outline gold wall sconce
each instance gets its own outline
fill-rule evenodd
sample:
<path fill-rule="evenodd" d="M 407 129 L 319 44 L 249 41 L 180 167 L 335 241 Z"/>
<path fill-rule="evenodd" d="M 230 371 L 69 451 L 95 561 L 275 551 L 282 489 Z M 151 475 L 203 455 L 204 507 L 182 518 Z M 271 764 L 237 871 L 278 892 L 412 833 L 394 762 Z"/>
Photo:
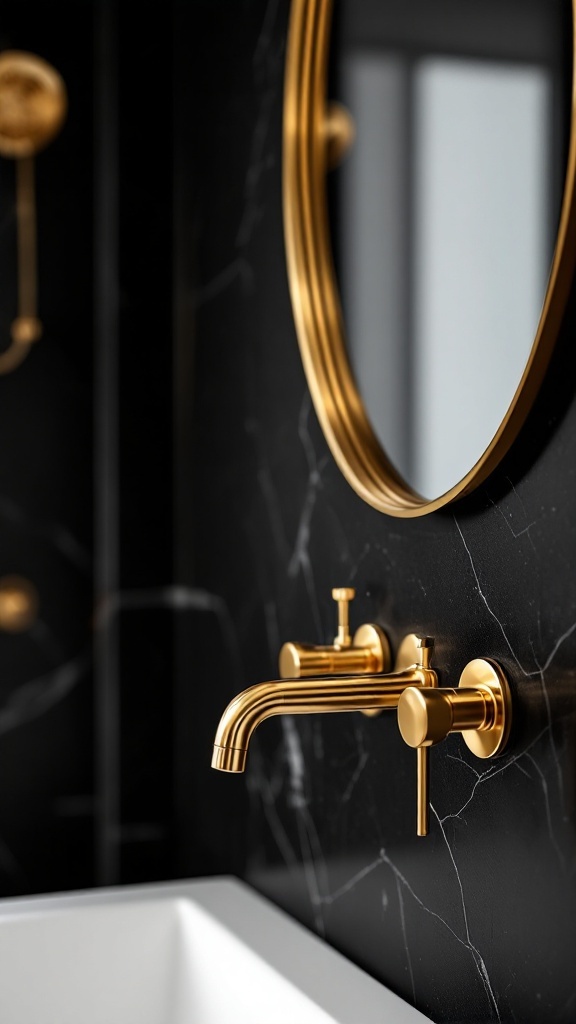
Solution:
<path fill-rule="evenodd" d="M 354 588 L 334 588 L 331 595 L 338 607 L 338 631 L 332 645 L 317 645 L 289 642 L 282 646 L 279 658 L 279 669 L 281 678 L 299 678 L 322 675 L 363 674 L 375 674 L 389 671 L 391 666 L 390 644 L 383 630 L 375 624 L 362 624 L 352 638 L 349 626 L 349 606 L 355 595 Z"/>
<path fill-rule="evenodd" d="M 4 51 L 0 56 L 0 155 L 16 161 L 16 201 L 18 264 L 18 314 L 11 324 L 11 346 L 0 354 L 0 374 L 6 374 L 17 368 L 29 352 L 31 345 L 42 336 L 42 324 L 37 314 L 37 239 L 34 158 L 59 132 L 64 122 L 67 109 L 67 97 L 63 79 L 52 66 L 36 55 L 20 51 Z"/>

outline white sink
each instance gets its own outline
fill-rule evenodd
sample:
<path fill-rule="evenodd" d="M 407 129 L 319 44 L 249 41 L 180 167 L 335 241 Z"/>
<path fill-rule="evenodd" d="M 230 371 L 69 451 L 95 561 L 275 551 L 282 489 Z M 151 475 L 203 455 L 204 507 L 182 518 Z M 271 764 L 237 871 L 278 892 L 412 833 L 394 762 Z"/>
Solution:
<path fill-rule="evenodd" d="M 0 1022 L 8 1024 L 232 1024 L 416 1024 L 427 1019 L 238 880 L 218 879 L 181 883 L 97 891 L 93 893 L 0 901 Z"/>

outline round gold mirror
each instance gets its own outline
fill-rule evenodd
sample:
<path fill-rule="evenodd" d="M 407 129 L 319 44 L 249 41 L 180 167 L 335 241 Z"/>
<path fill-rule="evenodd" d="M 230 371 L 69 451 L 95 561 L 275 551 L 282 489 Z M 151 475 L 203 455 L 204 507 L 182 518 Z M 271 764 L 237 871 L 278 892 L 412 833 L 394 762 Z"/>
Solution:
<path fill-rule="evenodd" d="M 401 3 L 351 0 L 329 0 L 292 0 L 284 100 L 284 220 L 290 291 L 303 364 L 318 418 L 338 466 L 357 493 L 378 511 L 409 518 L 431 512 L 470 492 L 488 476 L 512 444 L 530 409 L 548 366 L 572 279 L 576 244 L 575 176 L 576 160 L 574 43 L 576 0 L 538 0 L 523 7 L 521 22 L 515 0 L 471 0 L 463 16 L 461 0 L 405 0 Z M 569 89 L 561 71 L 569 65 Z"/>

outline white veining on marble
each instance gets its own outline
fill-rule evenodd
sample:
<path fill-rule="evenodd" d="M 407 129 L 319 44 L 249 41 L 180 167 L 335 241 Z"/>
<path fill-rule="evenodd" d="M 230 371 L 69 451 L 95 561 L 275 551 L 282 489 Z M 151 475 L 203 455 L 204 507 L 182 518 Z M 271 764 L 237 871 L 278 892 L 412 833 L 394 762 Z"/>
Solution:
<path fill-rule="evenodd" d="M 199 308 L 211 302 L 222 295 L 231 286 L 238 281 L 243 291 L 247 292 L 254 287 L 254 273 L 248 261 L 242 255 L 237 257 L 211 277 L 208 281 L 195 291 L 193 296 L 195 308 Z"/>
<path fill-rule="evenodd" d="M 298 422 L 298 436 L 306 457 L 308 469 L 307 483 L 293 542 L 289 540 L 276 487 L 265 455 L 264 446 L 257 423 L 252 420 L 247 421 L 246 430 L 254 440 L 258 461 L 257 479 L 267 515 L 275 551 L 280 563 L 286 566 L 286 572 L 289 580 L 294 580 L 301 574 L 304 580 L 313 619 L 313 627 L 320 642 L 325 636 L 310 552 L 312 522 L 319 493 L 322 487 L 322 474 L 328 462 L 328 455 L 318 461 L 309 432 L 308 421 L 311 411 L 311 400 L 307 390 L 301 404 Z"/>
<path fill-rule="evenodd" d="M 92 566 L 92 559 L 89 550 L 82 545 L 67 527 L 57 523 L 45 522 L 38 520 L 26 510 L 22 508 L 11 499 L 4 495 L 0 495 L 0 513 L 4 519 L 26 532 L 27 537 L 37 536 L 45 539 L 65 558 L 83 573 L 90 573 Z"/>
<path fill-rule="evenodd" d="M 462 884 L 452 851 L 443 830 L 444 839 L 454 871 L 461 897 L 461 908 L 463 919 L 464 935 L 460 935 L 448 922 L 445 918 L 430 908 L 416 892 L 405 875 L 398 867 L 388 854 L 385 848 L 381 849 L 378 857 L 359 871 L 346 882 L 333 892 L 322 896 L 322 904 L 330 905 L 353 892 L 359 884 L 381 866 L 386 865 L 393 873 L 397 882 L 401 884 L 411 896 L 420 909 L 438 921 L 460 945 L 470 953 L 476 971 L 486 994 L 493 1018 L 500 1022 L 501 1018 L 496 998 L 490 980 L 485 961 L 478 949 L 471 940 Z M 406 935 L 404 928 L 402 933 Z"/>
<path fill-rule="evenodd" d="M 507 515 L 498 503 L 488 496 L 490 503 L 494 509 L 495 513 L 500 516 L 515 541 L 526 536 L 533 551 L 536 554 L 536 549 L 530 531 L 536 524 L 536 520 L 531 521 L 530 523 L 519 530 L 515 530 L 511 521 L 513 516 L 512 511 Z"/>
<path fill-rule="evenodd" d="M 361 727 L 357 726 L 355 729 L 355 736 L 358 748 L 358 757 L 356 766 L 345 790 L 342 795 L 342 805 L 349 802 L 358 782 L 364 771 L 369 761 L 369 753 L 365 746 L 365 742 L 364 733 Z"/>
<path fill-rule="evenodd" d="M 564 779 L 561 755 L 555 735 L 555 725 L 546 676 L 562 646 L 576 632 L 576 622 L 572 622 L 554 642 L 544 662 L 541 664 L 530 639 L 529 643 L 536 668 L 530 672 L 520 661 L 510 642 L 503 624 L 496 614 L 482 589 L 470 548 L 456 519 L 453 518 L 471 565 L 478 592 L 487 610 L 499 627 L 509 650 L 518 668 L 526 679 L 539 678 L 540 685 L 548 726 L 540 735 L 547 735 L 555 767 L 557 787 L 561 802 L 565 805 Z M 565 863 L 552 825 L 549 788 L 544 774 L 540 768 L 537 773 L 544 797 L 547 814 L 548 829 L 551 842 L 560 862 Z M 538 628 L 541 633 L 540 622 L 538 618 Z"/>
<path fill-rule="evenodd" d="M 518 533 L 518 536 L 522 536 L 525 532 L 529 535 L 530 544 L 534 552 L 536 555 L 536 548 L 531 535 L 529 531 L 536 525 L 536 521 L 531 520 L 524 502 L 519 492 L 510 477 L 506 477 L 507 482 L 508 482 L 515 497 L 519 504 L 525 519 L 528 524 L 523 530 Z"/>
<path fill-rule="evenodd" d="M 256 71 L 265 62 L 269 53 L 274 36 L 275 23 L 279 12 L 279 0 L 268 0 L 261 28 L 255 46 L 253 59 L 253 63 Z"/>
<path fill-rule="evenodd" d="M 439 821 L 442 826 L 451 819 L 465 822 L 464 813 L 472 803 L 478 787 L 500 775 L 511 767 L 515 767 L 531 780 L 533 776 L 523 768 L 520 762 L 522 758 L 530 762 L 535 770 L 542 790 L 546 816 L 547 827 L 550 841 L 553 848 L 563 869 L 567 868 L 565 858 L 561 850 L 554 830 L 550 800 L 549 789 L 545 774 L 530 751 L 537 746 L 542 738 L 548 735 L 550 727 L 545 727 L 524 749 L 506 759 L 503 763 L 498 761 L 492 764 L 483 772 L 478 772 L 475 768 L 462 758 L 454 755 L 446 755 L 451 759 L 468 768 L 475 776 L 475 781 L 468 797 L 462 806 L 455 812 L 445 814 Z"/>
<path fill-rule="evenodd" d="M 540 679 L 542 694 L 546 710 L 552 751 L 556 768 L 557 781 L 562 800 L 564 800 L 564 782 L 562 769 L 560 761 L 560 753 L 554 738 L 554 722 L 548 689 L 545 674 L 552 664 L 556 655 L 564 643 L 576 630 L 576 621 L 558 638 L 543 665 L 539 664 L 536 654 L 534 656 L 537 667 L 537 674 Z"/>
<path fill-rule="evenodd" d="M 267 511 L 272 536 L 276 552 L 282 564 L 288 564 L 292 556 L 289 542 L 286 532 L 279 500 L 268 466 L 260 453 L 260 463 L 257 475 L 257 480 Z"/>
<path fill-rule="evenodd" d="M 523 666 L 508 637 L 505 627 L 495 612 L 482 588 L 471 551 L 456 517 L 453 517 L 457 529 L 468 557 L 475 581 L 478 594 L 492 619 L 496 622 L 500 630 L 511 655 L 522 674 L 528 679 L 540 676 L 550 667 L 556 655 L 564 643 L 576 630 L 576 622 L 571 623 L 554 643 L 542 667 L 538 662 L 535 654 L 534 658 L 537 666 L 535 670 L 530 671 Z M 547 692 L 545 696 L 548 712 L 550 708 Z"/>
<path fill-rule="evenodd" d="M 555 642 L 546 660 L 542 666 L 538 666 L 538 674 L 547 671 L 551 665 L 556 655 L 564 643 L 576 630 L 576 621 L 567 628 Z M 537 673 L 532 673 L 533 675 Z"/>
<path fill-rule="evenodd" d="M 312 718 L 310 723 L 310 727 L 312 735 L 312 748 L 313 754 L 317 762 L 324 762 L 325 751 L 322 724 L 324 716 L 315 714 Z"/>
<path fill-rule="evenodd" d="M 430 808 L 438 822 L 456 877 L 461 899 L 461 906 L 464 924 L 466 940 L 465 944 L 467 945 L 474 958 L 478 972 L 482 980 L 484 987 L 497 1019 L 501 1020 L 498 1004 L 490 979 L 487 967 L 484 959 L 477 947 L 472 941 L 470 931 L 463 886 L 461 878 L 453 851 L 446 834 L 444 826 L 432 804 Z"/>
<path fill-rule="evenodd" d="M 112 619 L 117 617 L 122 612 L 165 608 L 175 612 L 206 612 L 214 614 L 220 624 L 221 632 L 234 668 L 234 673 L 237 680 L 242 678 L 242 660 L 235 627 L 228 607 L 223 598 L 202 588 L 193 588 L 181 585 L 127 590 L 109 594 L 101 602 L 95 614 L 95 626 L 99 629 L 106 628 Z"/>
<path fill-rule="evenodd" d="M 236 237 L 236 248 L 243 248 L 248 245 L 257 226 L 264 216 L 264 209 L 259 193 L 263 176 L 276 166 L 276 147 L 269 142 L 271 122 L 280 81 L 278 72 L 281 65 L 284 45 L 275 48 L 271 46 L 274 26 L 278 13 L 278 2 L 275 0 L 267 5 L 259 38 L 254 51 L 253 64 L 255 83 L 258 93 L 258 111 L 254 119 L 251 142 L 244 187 L 244 200 L 241 220 Z"/>
<path fill-rule="evenodd" d="M 384 854 L 384 850 L 381 850 L 378 857 L 357 872 L 349 879 L 335 890 L 322 895 L 321 902 L 328 906 L 332 905 L 343 897 L 355 890 L 359 883 L 371 874 L 386 861 Z"/>
<path fill-rule="evenodd" d="M 272 600 L 267 600 L 264 605 L 264 614 L 267 642 L 270 660 L 273 665 L 277 664 L 278 657 L 281 646 L 280 628 L 278 618 L 278 607 L 276 602 Z"/>
<path fill-rule="evenodd" d="M 308 466 L 308 480 L 293 551 L 287 569 L 289 578 L 293 578 L 301 571 L 303 575 L 313 614 L 315 628 L 318 636 L 322 636 L 322 619 L 320 613 L 313 569 L 310 557 L 310 547 L 311 525 L 319 491 L 322 486 L 322 473 L 328 461 L 328 456 L 318 461 L 310 435 L 308 424 L 311 409 L 311 398 L 306 390 L 300 409 L 298 424 L 298 435 L 305 453 Z"/>
<path fill-rule="evenodd" d="M 296 853 L 278 812 L 277 805 L 278 792 L 275 778 L 270 778 L 263 761 L 259 746 L 254 736 L 251 743 L 251 762 L 249 771 L 246 778 L 246 782 L 250 795 L 257 794 L 261 802 L 268 825 L 277 847 L 286 865 L 292 869 L 299 863 Z"/>
<path fill-rule="evenodd" d="M 235 239 L 236 257 L 210 277 L 193 295 L 195 308 L 199 308 L 218 298 L 229 288 L 238 282 L 244 296 L 255 289 L 255 275 L 253 267 L 244 253 L 264 215 L 264 207 L 260 195 L 263 178 L 275 168 L 277 160 L 275 147 L 270 140 L 270 131 L 275 103 L 278 91 L 278 70 L 282 60 L 283 44 L 277 50 L 271 47 L 278 10 L 278 0 L 274 0 L 266 6 L 261 31 L 254 50 L 253 61 L 255 84 L 258 96 L 258 112 L 254 119 L 244 182 L 244 200 Z"/>
<path fill-rule="evenodd" d="M 317 933 L 322 937 L 326 937 L 326 930 L 321 905 L 319 869 L 321 864 L 321 851 L 315 826 L 307 808 L 299 808 L 297 815 L 297 827 L 302 857 L 302 863 L 314 918 L 314 923 Z"/>
<path fill-rule="evenodd" d="M 0 735 L 6 734 L 43 715 L 66 697 L 84 676 L 91 664 L 91 654 L 82 654 L 42 676 L 20 685 L 10 693 L 0 710 Z"/>
<path fill-rule="evenodd" d="M 528 678 L 529 673 L 521 663 L 508 637 L 505 627 L 491 606 L 488 599 L 483 590 L 478 573 L 476 569 L 473 557 L 457 519 L 453 516 L 455 525 L 459 534 L 469 560 L 472 571 L 475 581 L 478 593 L 489 614 L 498 626 L 511 655 L 521 672 Z"/>
<path fill-rule="evenodd" d="M 547 727 L 539 733 L 523 751 L 503 760 L 492 762 L 484 772 L 479 772 L 470 764 L 461 757 L 449 754 L 446 757 L 463 765 L 475 775 L 475 781 L 468 797 L 456 812 L 447 813 L 440 819 L 442 824 L 451 819 L 463 820 L 463 814 L 472 802 L 479 786 L 489 781 L 504 772 L 517 763 L 520 758 L 539 742 L 541 738 L 548 733 Z"/>
<path fill-rule="evenodd" d="M 288 804 L 295 811 L 297 828 L 302 858 L 303 869 L 314 918 L 315 927 L 319 935 L 325 937 L 325 926 L 322 910 L 321 892 L 327 889 L 327 871 L 316 827 L 309 810 L 309 802 L 306 792 L 306 766 L 299 735 L 292 716 L 281 716 L 289 776 Z"/>
<path fill-rule="evenodd" d="M 372 543 L 368 541 L 364 545 L 360 554 L 351 567 L 349 577 L 350 583 L 353 583 L 367 558 L 372 554 L 373 548 Z"/>
<path fill-rule="evenodd" d="M 65 659 L 65 655 L 64 646 L 54 632 L 43 619 L 39 617 L 32 624 L 27 632 L 28 636 L 48 660 L 50 662 L 54 664 L 62 663 Z"/>
<path fill-rule="evenodd" d="M 414 975 L 410 950 L 410 946 L 408 940 L 406 923 L 404 905 L 404 899 L 400 879 L 395 875 L 401 926 L 411 985 L 413 1003 L 416 1007 L 416 991 Z"/>
<path fill-rule="evenodd" d="M 562 867 L 565 868 L 565 859 L 557 842 L 553 826 L 548 785 L 545 775 L 535 759 L 531 754 L 525 751 L 522 756 L 531 764 L 536 772 L 541 784 L 543 794 L 546 818 L 550 840 L 555 850 Z"/>

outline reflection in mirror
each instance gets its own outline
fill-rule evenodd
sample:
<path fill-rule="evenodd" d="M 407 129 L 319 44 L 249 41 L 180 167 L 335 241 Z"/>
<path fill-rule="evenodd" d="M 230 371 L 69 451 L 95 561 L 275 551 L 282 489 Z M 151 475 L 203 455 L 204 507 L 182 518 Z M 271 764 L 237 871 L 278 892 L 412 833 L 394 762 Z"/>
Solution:
<path fill-rule="evenodd" d="M 355 142 L 331 182 L 332 234 L 351 361 L 367 410 L 384 449 L 410 486 L 430 500 L 446 492 L 471 470 L 495 435 L 518 386 L 536 335 L 556 238 L 563 191 L 570 118 L 571 0 L 421 0 L 336 0 L 332 43 L 330 96 L 347 106 L 355 123 Z"/>

